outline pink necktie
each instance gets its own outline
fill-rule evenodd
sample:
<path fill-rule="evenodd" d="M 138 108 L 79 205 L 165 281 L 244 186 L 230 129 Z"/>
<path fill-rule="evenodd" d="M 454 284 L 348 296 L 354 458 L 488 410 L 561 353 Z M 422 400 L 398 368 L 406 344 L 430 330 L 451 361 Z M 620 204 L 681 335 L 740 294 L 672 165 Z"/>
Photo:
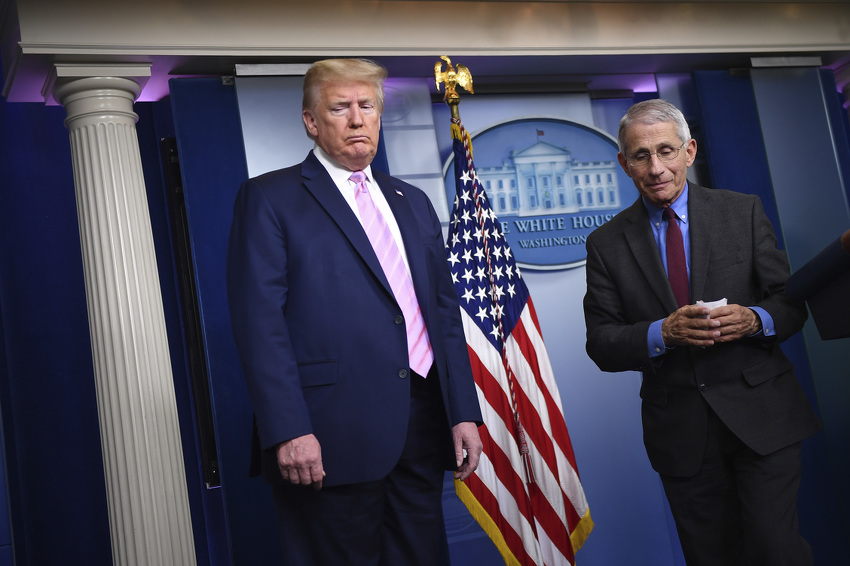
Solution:
<path fill-rule="evenodd" d="M 416 297 L 411 278 L 403 261 L 400 251 L 384 218 L 373 202 L 366 183 L 366 174 L 362 171 L 356 171 L 348 178 L 356 184 L 355 199 L 360 215 L 363 227 L 377 256 L 405 319 L 410 368 L 423 377 L 427 376 L 434 359 L 423 317 Z"/>
<path fill-rule="evenodd" d="M 679 307 L 690 304 L 689 283 L 682 234 L 676 216 L 671 207 L 663 209 L 663 215 L 668 223 L 666 234 L 666 245 L 668 277 Z"/>

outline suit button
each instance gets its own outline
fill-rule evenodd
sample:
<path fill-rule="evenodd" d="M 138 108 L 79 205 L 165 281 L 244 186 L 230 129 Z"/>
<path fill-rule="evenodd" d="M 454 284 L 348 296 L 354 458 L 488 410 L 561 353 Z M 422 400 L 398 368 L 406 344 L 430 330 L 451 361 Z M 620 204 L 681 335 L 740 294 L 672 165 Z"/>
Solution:
<path fill-rule="evenodd" d="M 707 385 L 703 383 L 704 384 L 699 384 L 699 387 L 698 385 L 699 390 L 703 392 L 707 391 L 708 387 Z"/>
<path fill-rule="evenodd" d="M 400 369 L 398 373 L 398 377 L 402 379 L 406 378 L 408 375 L 408 370 L 403 368 L 404 369 Z"/>
<path fill-rule="evenodd" d="M 397 315 L 394 320 L 395 324 L 400 325 L 404 323 L 404 317 L 401 315 Z"/>

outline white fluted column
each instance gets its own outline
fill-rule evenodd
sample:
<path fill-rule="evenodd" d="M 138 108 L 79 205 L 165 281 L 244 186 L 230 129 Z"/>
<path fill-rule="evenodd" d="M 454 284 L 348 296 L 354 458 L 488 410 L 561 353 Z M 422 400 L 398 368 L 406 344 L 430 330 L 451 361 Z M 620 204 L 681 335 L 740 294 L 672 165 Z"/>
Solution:
<path fill-rule="evenodd" d="M 196 563 L 187 489 L 165 323 L 150 220 L 133 109 L 140 87 L 133 79 L 111 76 L 63 78 L 61 73 L 52 93 L 68 112 L 66 122 L 70 135 L 89 318 L 114 565 L 192 565 Z"/>

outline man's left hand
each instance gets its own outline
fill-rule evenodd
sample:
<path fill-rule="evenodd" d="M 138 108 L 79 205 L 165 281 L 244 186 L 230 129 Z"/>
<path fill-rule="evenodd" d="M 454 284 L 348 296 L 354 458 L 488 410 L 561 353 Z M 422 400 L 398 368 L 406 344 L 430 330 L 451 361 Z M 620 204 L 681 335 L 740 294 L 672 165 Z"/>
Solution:
<path fill-rule="evenodd" d="M 709 315 L 711 319 L 719 321 L 721 324 L 716 330 L 720 330 L 720 336 L 715 339 L 716 343 L 730 342 L 754 335 L 761 330 L 761 319 L 754 311 L 746 307 L 735 304 L 714 308 Z"/>
<path fill-rule="evenodd" d="M 483 449 L 483 445 L 480 439 L 476 424 L 472 422 L 463 422 L 454 426 L 452 430 L 456 457 L 457 469 L 454 474 L 455 479 L 463 481 L 473 473 L 478 467 L 479 459 Z M 466 457 L 464 458 L 463 450 L 466 450 Z"/>

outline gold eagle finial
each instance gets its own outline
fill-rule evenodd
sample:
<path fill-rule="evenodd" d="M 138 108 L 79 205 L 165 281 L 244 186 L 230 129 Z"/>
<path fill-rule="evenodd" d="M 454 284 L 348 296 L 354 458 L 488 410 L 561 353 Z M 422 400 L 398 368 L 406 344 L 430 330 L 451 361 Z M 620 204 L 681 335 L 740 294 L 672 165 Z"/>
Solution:
<path fill-rule="evenodd" d="M 458 64 L 456 70 L 453 66 L 449 57 L 445 56 L 440 56 L 441 61 L 436 62 L 434 69 L 436 86 L 438 93 L 440 90 L 440 83 L 445 82 L 445 90 L 444 101 L 451 103 L 451 101 L 459 101 L 459 96 L 456 89 L 458 85 L 470 93 L 474 93 L 472 81 L 472 76 L 468 68 L 461 64 Z M 443 65 L 442 61 L 446 61 L 447 67 L 445 71 L 441 70 Z"/>

